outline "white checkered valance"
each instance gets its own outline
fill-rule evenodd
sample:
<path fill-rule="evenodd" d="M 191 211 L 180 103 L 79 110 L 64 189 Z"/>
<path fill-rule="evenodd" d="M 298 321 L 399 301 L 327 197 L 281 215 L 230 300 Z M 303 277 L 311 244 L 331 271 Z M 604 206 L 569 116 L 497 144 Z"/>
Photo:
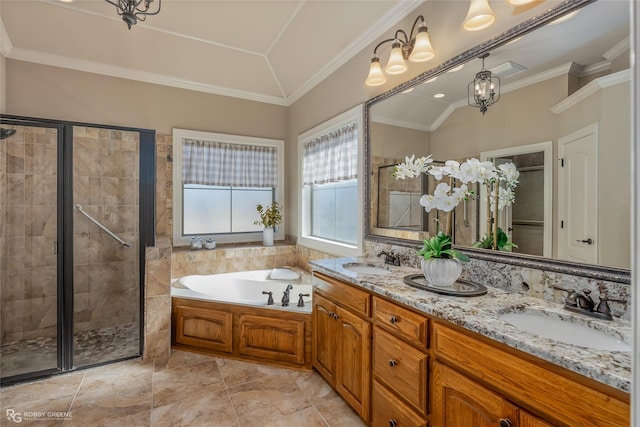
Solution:
<path fill-rule="evenodd" d="M 305 185 L 326 183 L 343 181 L 357 178 L 358 156 L 358 150 L 357 123 L 355 122 L 304 142 L 303 179 Z"/>
<path fill-rule="evenodd" d="M 252 145 L 246 145 L 188 139 L 183 139 L 183 184 L 195 184 L 217 186 L 246 187 L 277 187 L 277 151 L 275 147 Z"/>

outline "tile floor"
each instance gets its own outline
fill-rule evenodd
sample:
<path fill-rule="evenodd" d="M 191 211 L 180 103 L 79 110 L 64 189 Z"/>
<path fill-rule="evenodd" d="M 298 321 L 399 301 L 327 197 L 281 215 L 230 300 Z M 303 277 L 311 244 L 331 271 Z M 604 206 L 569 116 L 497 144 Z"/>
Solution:
<path fill-rule="evenodd" d="M 225 426 L 245 427 L 272 426 L 301 427 L 329 426 L 356 427 L 365 425 L 329 385 L 324 382 L 317 373 L 303 372 L 173 350 L 172 356 L 165 360 L 145 361 L 138 359 L 70 373 L 43 380 L 7 387 L 0 389 L 1 425 L 39 426 L 128 426 Z M 68 419 L 64 420 L 65 412 L 70 412 Z"/>

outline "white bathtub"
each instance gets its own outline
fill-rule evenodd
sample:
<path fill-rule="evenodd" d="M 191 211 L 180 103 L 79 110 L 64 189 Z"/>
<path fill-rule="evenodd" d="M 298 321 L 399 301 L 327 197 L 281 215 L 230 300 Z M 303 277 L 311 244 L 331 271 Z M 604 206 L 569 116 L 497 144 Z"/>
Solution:
<path fill-rule="evenodd" d="M 312 306 L 311 301 L 312 287 L 310 275 L 303 275 L 299 280 L 274 280 L 270 279 L 271 270 L 256 270 L 250 271 L 218 274 L 212 275 L 192 275 L 181 277 L 172 283 L 171 295 L 175 297 L 187 298 L 254 306 L 301 312 L 311 312 Z M 283 307 L 281 301 L 285 290 L 290 283 L 293 287 L 289 292 L 290 297 L 289 306 Z M 274 305 L 267 305 L 268 296 L 262 292 L 272 292 Z M 298 307 L 299 294 L 310 294 L 303 297 L 304 307 Z"/>

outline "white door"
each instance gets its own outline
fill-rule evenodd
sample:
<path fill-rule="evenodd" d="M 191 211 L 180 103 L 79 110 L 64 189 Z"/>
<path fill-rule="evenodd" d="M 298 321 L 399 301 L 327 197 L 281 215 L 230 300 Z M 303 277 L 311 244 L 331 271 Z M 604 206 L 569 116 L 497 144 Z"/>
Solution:
<path fill-rule="evenodd" d="M 597 238 L 598 228 L 598 125 L 597 123 L 572 133 L 559 139 L 558 151 L 560 162 L 559 168 L 558 183 L 559 212 L 558 255 L 559 259 L 593 264 L 597 264 L 598 244 Z"/>

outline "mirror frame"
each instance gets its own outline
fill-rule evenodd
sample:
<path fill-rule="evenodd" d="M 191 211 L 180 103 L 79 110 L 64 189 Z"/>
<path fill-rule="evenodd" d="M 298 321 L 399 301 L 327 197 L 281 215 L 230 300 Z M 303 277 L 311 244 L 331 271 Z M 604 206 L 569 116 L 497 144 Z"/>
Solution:
<path fill-rule="evenodd" d="M 499 47 L 514 39 L 537 29 L 565 14 L 588 5 L 598 0 L 565 0 L 544 12 L 526 20 L 497 36 L 467 50 L 431 69 L 389 90 L 366 101 L 364 105 L 363 118 L 365 126 L 364 139 L 365 163 L 364 167 L 365 185 L 365 240 L 394 245 L 410 247 L 418 249 L 420 245 L 417 241 L 372 234 L 371 213 L 371 161 L 370 136 L 370 108 L 375 104 L 438 75 L 442 74 L 459 65 L 467 62 Z M 630 269 L 578 263 L 531 255 L 501 252 L 458 246 L 455 247 L 475 259 L 549 271 L 607 281 L 631 284 Z"/>

